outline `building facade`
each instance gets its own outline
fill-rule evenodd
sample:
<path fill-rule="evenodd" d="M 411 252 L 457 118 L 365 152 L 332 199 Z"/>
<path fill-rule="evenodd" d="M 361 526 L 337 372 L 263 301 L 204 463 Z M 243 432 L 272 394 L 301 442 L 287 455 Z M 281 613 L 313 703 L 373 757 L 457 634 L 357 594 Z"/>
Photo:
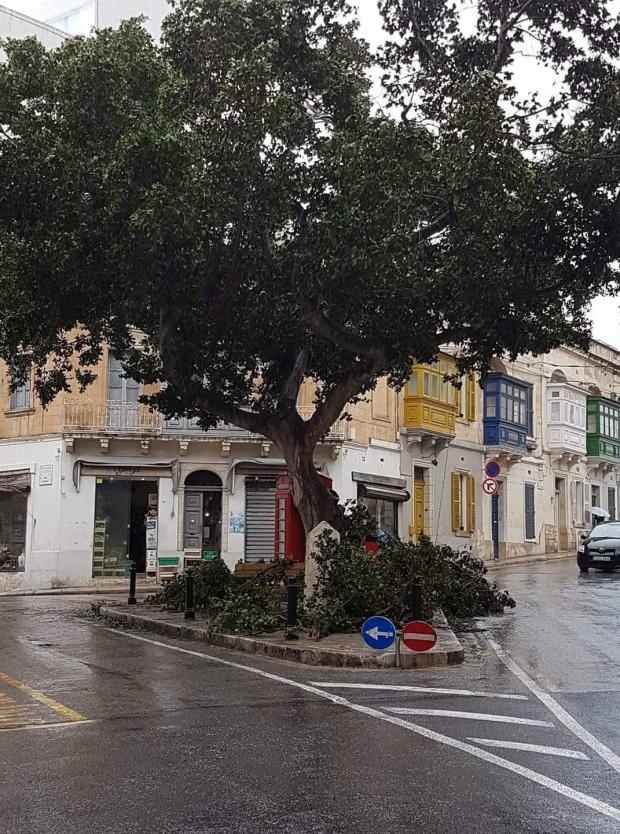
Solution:
<path fill-rule="evenodd" d="M 284 462 L 277 448 L 265 438 L 223 423 L 205 432 L 192 419 L 165 420 L 138 402 L 148 390 L 123 377 L 120 362 L 105 353 L 95 383 L 83 394 L 62 394 L 45 410 L 38 404 L 30 383 L 11 393 L 7 369 L 0 369 L 0 590 L 80 586 L 122 580 L 132 560 L 140 572 L 152 573 L 162 565 L 181 569 L 195 560 L 221 555 L 229 566 L 284 557 L 303 560 L 303 536 L 289 495 Z M 620 458 L 620 353 L 595 342 L 588 354 L 564 347 L 542 357 L 521 357 L 513 363 L 494 362 L 482 386 L 472 377 L 456 380 L 456 366 L 448 349 L 432 366 L 415 366 L 406 389 L 397 394 L 382 380 L 367 401 L 351 406 L 349 418 L 339 421 L 317 449 L 316 466 L 343 502 L 356 499 L 367 506 L 380 530 L 407 540 L 425 534 L 435 542 L 470 549 L 483 559 L 504 561 L 548 553 L 575 552 L 578 536 L 592 526 L 594 514 L 617 518 Z M 488 463 L 497 465 L 497 493 L 487 496 L 481 488 Z M 312 386 L 303 386 L 298 409 L 304 418 L 312 414 Z"/>
<path fill-rule="evenodd" d="M 414 368 L 411 385 L 404 395 L 403 456 L 403 471 L 412 478 L 412 534 L 422 531 L 438 542 L 469 548 L 487 560 L 507 560 L 550 553 L 575 552 L 579 535 L 593 526 L 592 508 L 614 520 L 618 515 L 620 388 L 620 353 L 606 345 L 594 342 L 588 353 L 568 348 L 557 349 L 542 357 L 523 356 L 513 363 L 494 362 L 483 384 L 472 387 L 470 379 L 461 381 L 461 394 L 452 395 L 432 380 L 434 373 L 443 378 L 454 369 L 448 351 L 432 369 Z M 486 495 L 482 489 L 486 466 L 492 462 L 498 469 L 496 495 Z M 417 400 L 424 407 L 414 408 L 407 405 Z"/>
<path fill-rule="evenodd" d="M 268 561 L 281 556 L 303 559 L 303 537 L 295 534 L 301 524 L 290 500 L 284 462 L 278 449 L 265 438 L 223 423 L 205 432 L 191 419 L 166 420 L 139 403 L 140 395 L 150 392 L 122 375 L 121 364 L 107 352 L 97 370 L 97 381 L 83 394 L 61 394 L 46 410 L 39 405 L 30 383 L 11 393 L 7 368 L 0 369 L 0 590 L 47 588 L 106 584 L 124 577 L 132 560 L 140 573 L 153 573 L 160 565 L 182 568 L 194 560 L 221 555 L 232 569 L 239 562 Z M 386 533 L 409 534 L 402 506 L 409 498 L 406 479 L 401 474 L 401 450 L 398 431 L 399 396 L 382 381 L 368 401 L 352 407 L 350 420 L 341 420 L 318 447 L 315 465 L 343 500 L 362 499 Z M 303 417 L 312 414 L 310 386 L 303 388 L 298 409 Z"/>

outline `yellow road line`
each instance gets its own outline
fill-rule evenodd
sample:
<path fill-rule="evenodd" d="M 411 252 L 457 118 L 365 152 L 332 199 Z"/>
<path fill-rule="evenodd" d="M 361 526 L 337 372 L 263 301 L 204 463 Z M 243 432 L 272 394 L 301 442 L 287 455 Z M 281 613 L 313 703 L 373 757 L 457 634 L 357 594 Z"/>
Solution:
<path fill-rule="evenodd" d="M 81 722 L 87 720 L 84 716 L 52 699 L 22 682 L 14 679 L 4 673 L 0 672 L 0 683 L 4 683 L 15 688 L 28 696 L 32 699 L 48 707 L 71 722 Z"/>
<path fill-rule="evenodd" d="M 41 707 L 38 705 L 31 705 L 18 708 L 15 708 L 11 710 L 0 710 L 0 720 L 19 715 L 28 715 L 32 714 L 36 711 L 40 711 Z"/>
<path fill-rule="evenodd" d="M 95 719 L 85 719 L 78 722 L 74 721 L 46 723 L 10 728 L 0 728 L 0 734 L 4 733 L 17 732 L 32 730 L 44 730 L 49 729 L 73 727 L 77 724 L 90 724 L 95 722 Z"/>
<path fill-rule="evenodd" d="M 28 726 L 36 724 L 44 724 L 46 720 L 38 718 L 16 718 L 9 720 L 0 720 L 0 729 L 6 727 L 13 728 L 17 728 L 23 726 Z"/>

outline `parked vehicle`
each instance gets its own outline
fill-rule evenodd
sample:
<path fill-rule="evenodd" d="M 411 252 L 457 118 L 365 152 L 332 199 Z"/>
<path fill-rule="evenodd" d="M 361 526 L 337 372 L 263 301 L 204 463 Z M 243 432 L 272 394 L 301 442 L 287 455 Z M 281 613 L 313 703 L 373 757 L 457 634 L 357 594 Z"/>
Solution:
<path fill-rule="evenodd" d="M 604 522 L 599 524 L 588 534 L 584 533 L 578 546 L 577 561 L 580 571 L 585 573 L 591 568 L 609 571 L 620 566 L 620 522 Z"/>

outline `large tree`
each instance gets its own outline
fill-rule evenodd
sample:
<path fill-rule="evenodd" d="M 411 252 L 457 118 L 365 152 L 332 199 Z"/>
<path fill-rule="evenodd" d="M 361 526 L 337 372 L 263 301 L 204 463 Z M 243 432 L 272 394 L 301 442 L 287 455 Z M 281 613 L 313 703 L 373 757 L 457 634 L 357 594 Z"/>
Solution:
<path fill-rule="evenodd" d="M 164 24 L 161 47 L 135 21 L 47 52 L 33 40 L 6 43 L 7 63 L 0 70 L 0 351 L 17 381 L 34 365 L 36 390 L 44 403 L 69 385 L 72 373 L 86 387 L 104 342 L 124 358 L 127 373 L 143 381 L 168 383 L 150 402 L 166 414 L 198 416 L 205 427 L 220 418 L 272 439 L 287 461 L 294 497 L 307 531 L 322 519 L 339 524 L 339 511 L 312 464 L 316 445 L 350 404 L 386 376 L 394 387 L 402 386 L 414 361 L 429 361 L 446 341 L 458 345 L 460 370 L 485 370 L 493 356 L 543 352 L 563 342 L 585 344 L 589 333 L 587 304 L 596 293 L 615 290 L 620 233 L 618 133 L 620 27 L 603 0 L 480 0 L 475 5 L 447 0 L 380 0 L 387 42 L 375 55 L 357 35 L 355 12 L 345 0 L 180 0 Z M 519 74 L 525 60 L 542 68 L 556 82 L 551 95 L 524 93 Z M 302 421 L 295 406 L 303 379 L 315 381 L 316 411 Z M 131 333 L 143 333 L 138 351 Z"/>

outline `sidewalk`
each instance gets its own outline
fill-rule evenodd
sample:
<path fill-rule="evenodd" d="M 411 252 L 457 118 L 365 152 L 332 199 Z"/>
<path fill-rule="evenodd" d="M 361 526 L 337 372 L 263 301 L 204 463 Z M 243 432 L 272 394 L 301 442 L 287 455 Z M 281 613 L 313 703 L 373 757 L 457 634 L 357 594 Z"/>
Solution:
<path fill-rule="evenodd" d="M 200 621 L 186 621 L 182 613 L 171 613 L 144 606 L 132 606 L 111 604 L 100 607 L 100 615 L 114 622 L 136 627 L 174 638 L 201 642 L 247 653 L 314 666 L 381 668 L 395 668 L 395 651 L 375 652 L 365 647 L 359 634 L 347 634 L 331 635 L 318 641 L 303 635 L 297 640 L 286 640 L 283 632 L 251 637 L 229 634 L 209 633 Z M 401 654 L 401 668 L 408 669 L 417 668 L 444 667 L 461 663 L 464 659 L 464 649 L 441 613 L 435 619 L 433 624 L 438 633 L 438 641 L 433 649 L 422 654 L 415 654 L 403 647 Z"/>
<path fill-rule="evenodd" d="M 530 563 L 551 562 L 569 559 L 576 560 L 576 552 L 570 552 L 554 553 L 556 552 L 537 555 L 520 557 L 507 560 L 505 559 L 494 561 L 485 561 L 485 566 L 489 572 L 513 566 L 522 566 Z"/>
<path fill-rule="evenodd" d="M 128 596 L 128 581 L 123 581 L 125 582 L 110 586 L 95 586 L 91 585 L 71 588 L 67 587 L 49 589 L 0 591 L 0 597 L 35 596 L 91 595 L 104 596 Z M 143 596 L 156 593 L 161 587 L 154 584 L 138 584 L 136 588 L 136 596 Z"/>

